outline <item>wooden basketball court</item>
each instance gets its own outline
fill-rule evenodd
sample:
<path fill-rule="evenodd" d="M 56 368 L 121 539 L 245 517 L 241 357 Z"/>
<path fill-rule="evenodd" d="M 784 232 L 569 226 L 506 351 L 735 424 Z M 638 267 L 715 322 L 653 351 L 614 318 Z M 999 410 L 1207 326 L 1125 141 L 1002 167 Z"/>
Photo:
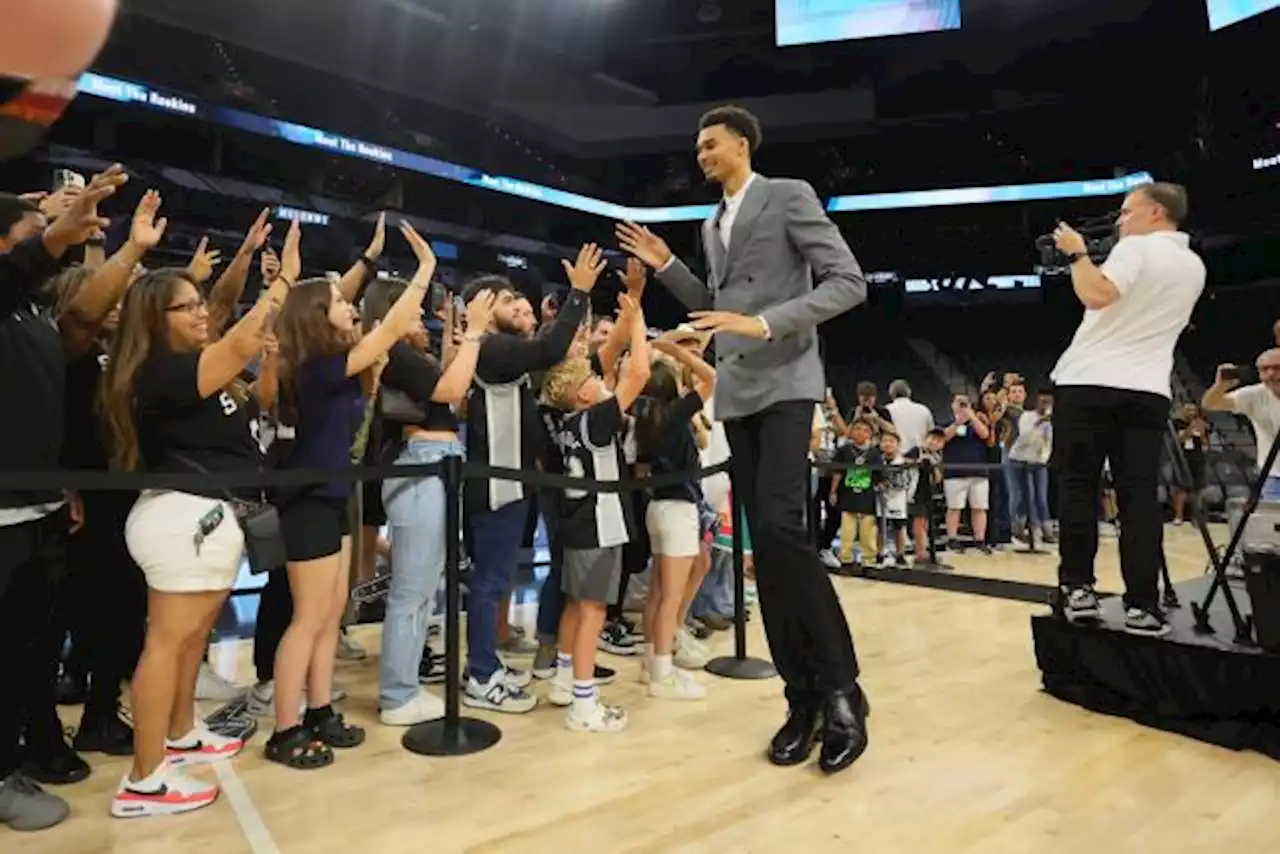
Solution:
<path fill-rule="evenodd" d="M 326 770 L 299 773 L 266 762 L 260 755 L 264 732 L 241 759 L 217 770 L 225 789 L 217 805 L 187 816 L 123 821 L 108 817 L 109 798 L 128 761 L 93 758 L 94 774 L 87 782 L 59 791 L 73 803 L 73 818 L 55 830 L 27 836 L 0 830 L 0 851 L 24 854 L 170 854 L 188 851 L 246 854 L 533 852 L 861 852 L 865 854 L 1001 854 L 1126 852 L 1272 854 L 1280 849 L 1280 769 L 1267 757 L 1227 751 L 1079 709 L 1040 693 L 1027 619 L 1040 606 L 890 583 L 841 579 L 836 582 L 855 632 L 873 712 L 869 752 L 847 773 L 825 779 L 812 766 L 781 770 L 766 763 L 761 751 L 784 714 L 778 681 L 740 683 L 705 676 L 711 696 L 704 704 L 666 704 L 644 697 L 636 681 L 637 661 L 607 657 L 621 675 L 605 696 L 628 707 L 632 726 L 619 736 L 571 734 L 562 727 L 562 711 L 548 706 L 523 717 L 493 716 L 505 733 L 496 748 L 470 757 L 430 760 L 400 748 L 401 731 L 381 727 L 376 721 L 376 658 L 338 666 L 348 717 L 369 728 L 370 740 Z M 959 573 L 1051 584 L 1056 557 L 1002 554 L 953 558 Z M 1205 557 L 1192 528 L 1167 529 L 1167 553 L 1175 580 L 1202 573 Z M 219 648 L 219 668 L 247 682 L 252 676 L 247 642 Z M 1099 561 L 1102 590 L 1119 590 L 1115 539 L 1103 539 Z M 356 635 L 376 655 L 378 630 L 367 627 Z M 753 650 L 765 651 L 758 618 L 750 624 Z M 718 647 L 728 652 L 730 637 L 720 633 Z"/>

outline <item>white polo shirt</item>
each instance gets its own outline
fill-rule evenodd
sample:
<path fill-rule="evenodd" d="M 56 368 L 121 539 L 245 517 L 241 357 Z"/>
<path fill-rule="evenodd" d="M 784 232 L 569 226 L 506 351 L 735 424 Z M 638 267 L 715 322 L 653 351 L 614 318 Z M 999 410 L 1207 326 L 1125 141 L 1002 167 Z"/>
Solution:
<path fill-rule="evenodd" d="M 935 425 L 934 419 L 929 408 L 906 397 L 894 399 L 887 407 L 894 427 L 900 439 L 899 446 L 903 454 L 915 448 L 922 448 L 927 434 Z"/>
<path fill-rule="evenodd" d="M 1233 412 L 1248 417 L 1254 429 L 1257 447 L 1257 463 L 1259 467 L 1264 463 L 1280 429 L 1280 399 L 1266 386 L 1259 383 L 1239 388 L 1227 394 L 1226 399 L 1231 403 Z M 1280 459 L 1278 459 L 1268 474 L 1273 477 L 1280 477 Z"/>
<path fill-rule="evenodd" d="M 1050 375 L 1057 386 L 1094 386 L 1154 393 L 1170 399 L 1174 349 L 1205 286 L 1206 272 L 1202 259 L 1189 248 L 1189 236 L 1183 232 L 1164 231 L 1120 239 L 1101 269 L 1121 294 L 1117 301 L 1103 309 L 1087 309 L 1071 343 Z"/>

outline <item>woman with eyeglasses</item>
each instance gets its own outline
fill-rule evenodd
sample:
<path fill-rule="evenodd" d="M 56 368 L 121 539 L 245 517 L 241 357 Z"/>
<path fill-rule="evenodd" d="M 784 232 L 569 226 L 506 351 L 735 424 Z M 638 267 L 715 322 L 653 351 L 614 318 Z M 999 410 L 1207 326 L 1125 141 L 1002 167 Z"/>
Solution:
<path fill-rule="evenodd" d="M 364 742 L 365 731 L 347 723 L 331 704 L 332 681 L 341 620 L 348 600 L 351 553 L 348 506 L 355 485 L 347 481 L 303 486 L 277 496 L 288 562 L 287 573 L 294 607 L 292 618 L 278 647 L 275 666 L 275 731 L 267 743 L 265 757 L 299 771 L 326 767 L 334 761 L 333 748 L 352 748 Z M 419 323 L 423 302 L 437 263 L 430 246 L 408 223 L 399 227 L 419 260 L 418 272 L 379 326 L 360 337 L 355 308 L 327 278 L 302 282 L 288 294 L 279 319 L 281 390 L 285 422 L 291 422 L 297 432 L 287 467 L 340 471 L 352 465 L 354 445 L 365 421 L 367 394 L 373 393 L 390 349 Z M 299 712 L 305 696 L 308 702 L 305 714 Z"/>
<path fill-rule="evenodd" d="M 125 534 L 129 551 L 144 573 L 148 588 L 148 622 L 145 645 L 131 685 L 135 760 L 116 790 L 111 812 L 119 818 L 188 812 L 214 802 L 219 786 L 183 775 L 181 766 L 229 758 L 243 750 L 243 741 L 216 735 L 194 718 L 196 680 L 208 636 L 241 567 L 245 539 L 236 518 L 237 504 L 258 500 L 256 490 L 225 490 L 213 485 L 192 491 L 144 490 L 128 517 Z M 144 275 L 133 284 L 124 299 L 101 390 L 100 409 L 109 430 L 114 470 L 212 474 L 260 471 L 264 461 L 255 435 L 256 403 L 241 374 L 262 349 L 266 327 L 300 268 L 297 225 L 286 240 L 284 269 L 256 305 L 218 340 L 211 344 L 207 303 L 187 270 L 165 269 Z"/>
<path fill-rule="evenodd" d="M 379 680 L 380 720 L 386 726 L 408 726 L 444 716 L 444 701 L 420 688 L 419 680 L 429 619 L 444 568 L 447 531 L 445 527 L 446 501 L 459 499 L 446 494 L 440 477 L 385 480 L 383 495 L 392 534 L 392 573 L 383 626 Z M 427 353 L 427 336 L 419 318 L 407 336 L 393 346 L 382 380 L 384 434 L 389 446 L 382 457 L 393 455 L 398 465 L 428 465 L 465 453 L 458 436 L 458 417 L 454 409 L 469 394 L 484 331 L 491 321 L 496 298 L 492 291 L 481 290 L 468 305 L 466 330 L 456 347 L 447 334 L 442 346 L 443 364 Z M 411 286 L 403 281 L 387 280 L 374 286 L 365 301 L 370 323 L 383 323 Z M 386 405 L 394 396 L 412 406 L 403 408 Z"/>

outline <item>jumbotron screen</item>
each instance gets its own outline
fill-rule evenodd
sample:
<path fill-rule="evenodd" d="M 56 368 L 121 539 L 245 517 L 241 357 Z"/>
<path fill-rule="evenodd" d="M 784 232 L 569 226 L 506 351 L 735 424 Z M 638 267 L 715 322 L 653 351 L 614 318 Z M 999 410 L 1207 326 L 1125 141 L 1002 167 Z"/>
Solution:
<path fill-rule="evenodd" d="M 1210 29 L 1215 31 L 1271 10 L 1280 8 L 1280 0 L 1207 0 L 1208 13 Z"/>
<path fill-rule="evenodd" d="M 960 0 L 776 0 L 776 42 L 779 47 L 959 29 L 961 25 Z"/>

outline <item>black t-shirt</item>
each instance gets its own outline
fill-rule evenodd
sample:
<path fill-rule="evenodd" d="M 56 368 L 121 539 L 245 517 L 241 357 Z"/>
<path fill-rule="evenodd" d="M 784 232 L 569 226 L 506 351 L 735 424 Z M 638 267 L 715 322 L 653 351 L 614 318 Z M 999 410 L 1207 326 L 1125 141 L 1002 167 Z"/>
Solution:
<path fill-rule="evenodd" d="M 97 411 L 96 398 L 99 383 L 108 361 L 108 356 L 96 343 L 89 351 L 67 362 L 64 409 L 65 421 L 63 452 L 63 466 L 70 469 L 103 471 L 109 468 L 110 457 L 107 441 L 107 431 Z"/>
<path fill-rule="evenodd" d="M 1180 417 L 1172 421 L 1175 430 L 1179 435 L 1183 453 L 1193 474 L 1204 470 L 1206 463 L 1207 427 L 1202 438 L 1191 436 L 1182 437 L 1182 433 L 1189 428 L 1190 422 Z"/>
<path fill-rule="evenodd" d="M 873 470 L 883 464 L 883 459 L 878 449 L 870 445 L 865 448 L 859 448 L 851 444 L 845 444 L 837 450 L 833 460 L 849 464 L 838 486 L 836 506 L 843 512 L 873 515 L 876 511 L 875 492 L 874 486 L 876 478 Z"/>
<path fill-rule="evenodd" d="M 626 465 L 622 445 L 628 424 L 615 398 L 611 397 L 587 409 L 567 413 L 544 407 L 542 412 L 553 453 L 549 469 L 574 477 L 601 482 L 617 482 L 625 479 Z M 559 540 L 566 549 L 588 549 L 618 546 L 630 542 L 634 529 L 629 497 L 617 492 L 590 493 L 573 489 L 565 489 L 560 504 Z"/>
<path fill-rule="evenodd" d="M 391 349 L 388 363 L 383 372 L 381 382 L 383 388 L 391 388 L 403 393 L 424 409 L 425 417 L 414 425 L 424 429 L 457 432 L 459 420 L 448 405 L 430 400 L 443 374 L 440 362 L 419 352 L 408 344 L 400 342 Z M 387 423 L 386 427 L 393 429 L 399 425 Z"/>
<path fill-rule="evenodd" d="M 923 457 L 928 457 L 934 464 L 929 466 L 919 465 L 917 470 L 919 475 L 914 494 L 911 499 L 915 503 L 924 504 L 931 501 L 934 488 L 933 479 L 937 470 L 937 461 L 932 454 L 925 454 L 922 449 L 917 447 L 909 450 L 901 456 L 910 464 L 920 464 Z"/>
<path fill-rule="evenodd" d="M 264 459 L 257 438 L 258 421 L 253 397 L 242 403 L 225 390 L 203 399 L 198 390 L 199 353 L 162 353 L 151 356 L 142 366 L 135 380 L 140 449 L 146 471 L 188 473 L 196 470 L 184 458 L 213 473 L 259 471 Z M 226 491 L 213 486 L 191 492 L 212 497 L 223 497 Z M 248 497 L 256 497 L 256 490 L 232 490 Z"/>
<path fill-rule="evenodd" d="M 703 399 L 696 390 L 688 392 L 670 406 L 665 418 L 664 429 L 656 449 L 650 454 L 642 455 L 640 462 L 649 464 L 651 473 L 655 475 L 664 474 L 698 472 L 701 466 L 699 453 L 691 422 L 692 418 L 703 410 L 704 403 Z M 653 500 L 669 500 L 696 503 L 702 499 L 700 478 L 695 474 L 686 482 L 655 488 L 651 491 Z"/>
<path fill-rule="evenodd" d="M 354 443 L 365 416 L 366 402 L 358 376 L 347 376 L 348 353 L 341 352 L 309 358 L 296 369 L 292 387 L 297 416 L 295 443 L 288 464 L 290 468 L 301 469 L 311 468 L 340 470 L 351 466 Z M 311 488 L 314 494 L 338 498 L 352 495 L 354 484 L 350 482 L 320 484 Z"/>

